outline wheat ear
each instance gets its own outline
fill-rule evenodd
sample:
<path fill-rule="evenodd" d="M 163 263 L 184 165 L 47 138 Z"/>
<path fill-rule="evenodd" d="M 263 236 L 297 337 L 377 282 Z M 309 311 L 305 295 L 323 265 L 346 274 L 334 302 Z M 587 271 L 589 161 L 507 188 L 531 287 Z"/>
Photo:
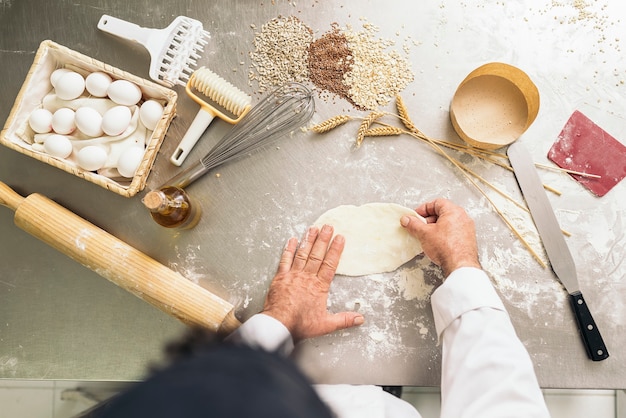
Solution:
<path fill-rule="evenodd" d="M 352 119 L 352 117 L 347 115 L 338 115 L 331 118 L 313 126 L 309 128 L 311 130 L 319 134 L 325 133 L 339 126 L 344 124 Z"/>
<path fill-rule="evenodd" d="M 357 148 L 359 148 L 365 136 L 366 131 L 370 128 L 371 124 L 376 120 L 385 115 L 385 112 L 376 111 L 370 113 L 361 123 L 357 132 L 357 136 L 355 146 Z"/>
<path fill-rule="evenodd" d="M 420 132 L 414 124 L 410 118 L 409 113 L 408 115 L 408 110 L 401 96 L 396 94 L 396 106 L 399 118 L 407 129 L 412 132 L 418 133 Z"/>
<path fill-rule="evenodd" d="M 395 136 L 400 135 L 406 133 L 403 129 L 391 126 L 380 126 L 382 127 L 371 128 L 366 131 L 364 135 L 366 137 Z"/>

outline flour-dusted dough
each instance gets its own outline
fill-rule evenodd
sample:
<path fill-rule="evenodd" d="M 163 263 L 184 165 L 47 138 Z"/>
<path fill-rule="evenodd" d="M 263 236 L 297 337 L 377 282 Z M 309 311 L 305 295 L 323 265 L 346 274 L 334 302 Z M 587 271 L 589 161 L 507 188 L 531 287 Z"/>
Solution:
<path fill-rule="evenodd" d="M 419 217 L 415 211 L 400 205 L 391 203 L 370 203 L 361 206 L 345 205 L 339 206 L 324 213 L 313 224 L 319 227 L 325 224 L 333 225 L 335 234 L 342 234 L 346 240 L 345 247 L 336 274 L 351 276 L 360 276 L 393 271 L 422 252 L 421 242 L 410 235 L 400 224 L 400 218 L 404 215 L 411 215 Z"/>

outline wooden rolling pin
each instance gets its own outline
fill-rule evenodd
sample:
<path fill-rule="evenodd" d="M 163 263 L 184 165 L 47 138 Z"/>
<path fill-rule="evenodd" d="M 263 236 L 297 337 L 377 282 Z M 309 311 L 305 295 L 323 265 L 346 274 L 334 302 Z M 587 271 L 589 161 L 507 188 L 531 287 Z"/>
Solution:
<path fill-rule="evenodd" d="M 17 226 L 110 281 L 163 311 L 189 325 L 203 327 L 221 333 L 230 333 L 240 325 L 234 314 L 234 306 L 192 282 L 131 246 L 127 244 L 42 195 L 34 193 L 25 198 L 0 181 L 0 204 L 15 211 L 14 221 Z"/>

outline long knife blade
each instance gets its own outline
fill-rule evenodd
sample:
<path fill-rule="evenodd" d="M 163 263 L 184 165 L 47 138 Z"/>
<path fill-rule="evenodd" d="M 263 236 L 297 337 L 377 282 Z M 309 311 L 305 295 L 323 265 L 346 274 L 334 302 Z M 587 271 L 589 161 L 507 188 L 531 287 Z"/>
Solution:
<path fill-rule="evenodd" d="M 565 241 L 556 216 L 546 194 L 530 154 L 518 140 L 509 146 L 507 153 L 518 183 L 525 199 L 548 256 L 553 271 L 569 293 L 571 303 L 588 356 L 595 361 L 603 360 L 609 357 L 605 344 L 580 290 L 574 261 Z"/>

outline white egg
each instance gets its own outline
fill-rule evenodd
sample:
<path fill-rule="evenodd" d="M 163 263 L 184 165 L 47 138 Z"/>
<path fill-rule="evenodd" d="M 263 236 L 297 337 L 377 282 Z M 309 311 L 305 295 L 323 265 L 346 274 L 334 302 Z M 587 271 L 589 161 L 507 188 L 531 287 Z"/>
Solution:
<path fill-rule="evenodd" d="M 67 158 L 72 152 L 72 144 L 70 140 L 64 135 L 52 134 L 45 139 L 43 145 L 45 152 L 50 155 L 60 158 Z"/>
<path fill-rule="evenodd" d="M 103 147 L 95 145 L 91 145 L 83 148 L 78 152 L 76 156 L 77 160 L 79 166 L 85 170 L 90 171 L 95 171 L 103 167 L 107 160 L 108 156 L 107 151 Z"/>
<path fill-rule="evenodd" d="M 99 137 L 103 135 L 102 124 L 103 116 L 97 111 L 90 107 L 85 106 L 78 108 L 75 112 L 75 119 L 76 127 L 82 132 L 88 136 L 93 137 Z"/>
<path fill-rule="evenodd" d="M 52 120 L 53 116 L 51 112 L 46 109 L 41 108 L 35 110 L 30 114 L 29 119 L 29 124 L 32 129 L 37 133 L 49 133 L 52 129 Z"/>
<path fill-rule="evenodd" d="M 108 89 L 112 82 L 112 78 L 107 74 L 103 72 L 93 72 L 86 77 L 85 84 L 87 90 L 92 96 L 99 97 L 106 97 Z"/>
<path fill-rule="evenodd" d="M 130 178 L 134 176 L 136 171 L 143 159 L 145 151 L 144 147 L 139 145 L 133 145 L 122 152 L 120 156 L 117 164 L 117 168 L 119 172 L 123 177 Z"/>
<path fill-rule="evenodd" d="M 81 96 L 85 88 L 85 81 L 81 74 L 71 71 L 62 74 L 56 82 L 55 90 L 57 97 L 63 100 L 72 100 Z"/>
<path fill-rule="evenodd" d="M 128 127 L 130 123 L 132 115 L 130 109 L 125 106 L 115 106 L 107 111 L 103 116 L 102 121 L 102 129 L 108 136 L 116 136 L 122 134 Z"/>
<path fill-rule="evenodd" d="M 74 132 L 76 128 L 75 121 L 75 113 L 72 109 L 66 108 L 60 108 L 53 114 L 52 121 L 52 128 L 55 133 L 59 134 L 66 135 L 70 134 Z"/>
<path fill-rule="evenodd" d="M 140 110 L 139 116 L 142 123 L 147 129 L 151 130 L 155 129 L 163 114 L 163 106 L 158 102 L 154 100 L 147 100 L 141 105 Z"/>
<path fill-rule="evenodd" d="M 111 83 L 107 91 L 109 98 L 118 104 L 128 106 L 136 105 L 140 100 L 142 96 L 141 91 L 137 85 L 126 80 L 116 80 Z"/>
<path fill-rule="evenodd" d="M 56 86 L 57 82 L 61 76 L 67 73 L 68 73 L 72 71 L 66 68 L 61 68 L 56 70 L 55 70 L 51 73 L 50 80 L 52 86 L 56 88 Z"/>

